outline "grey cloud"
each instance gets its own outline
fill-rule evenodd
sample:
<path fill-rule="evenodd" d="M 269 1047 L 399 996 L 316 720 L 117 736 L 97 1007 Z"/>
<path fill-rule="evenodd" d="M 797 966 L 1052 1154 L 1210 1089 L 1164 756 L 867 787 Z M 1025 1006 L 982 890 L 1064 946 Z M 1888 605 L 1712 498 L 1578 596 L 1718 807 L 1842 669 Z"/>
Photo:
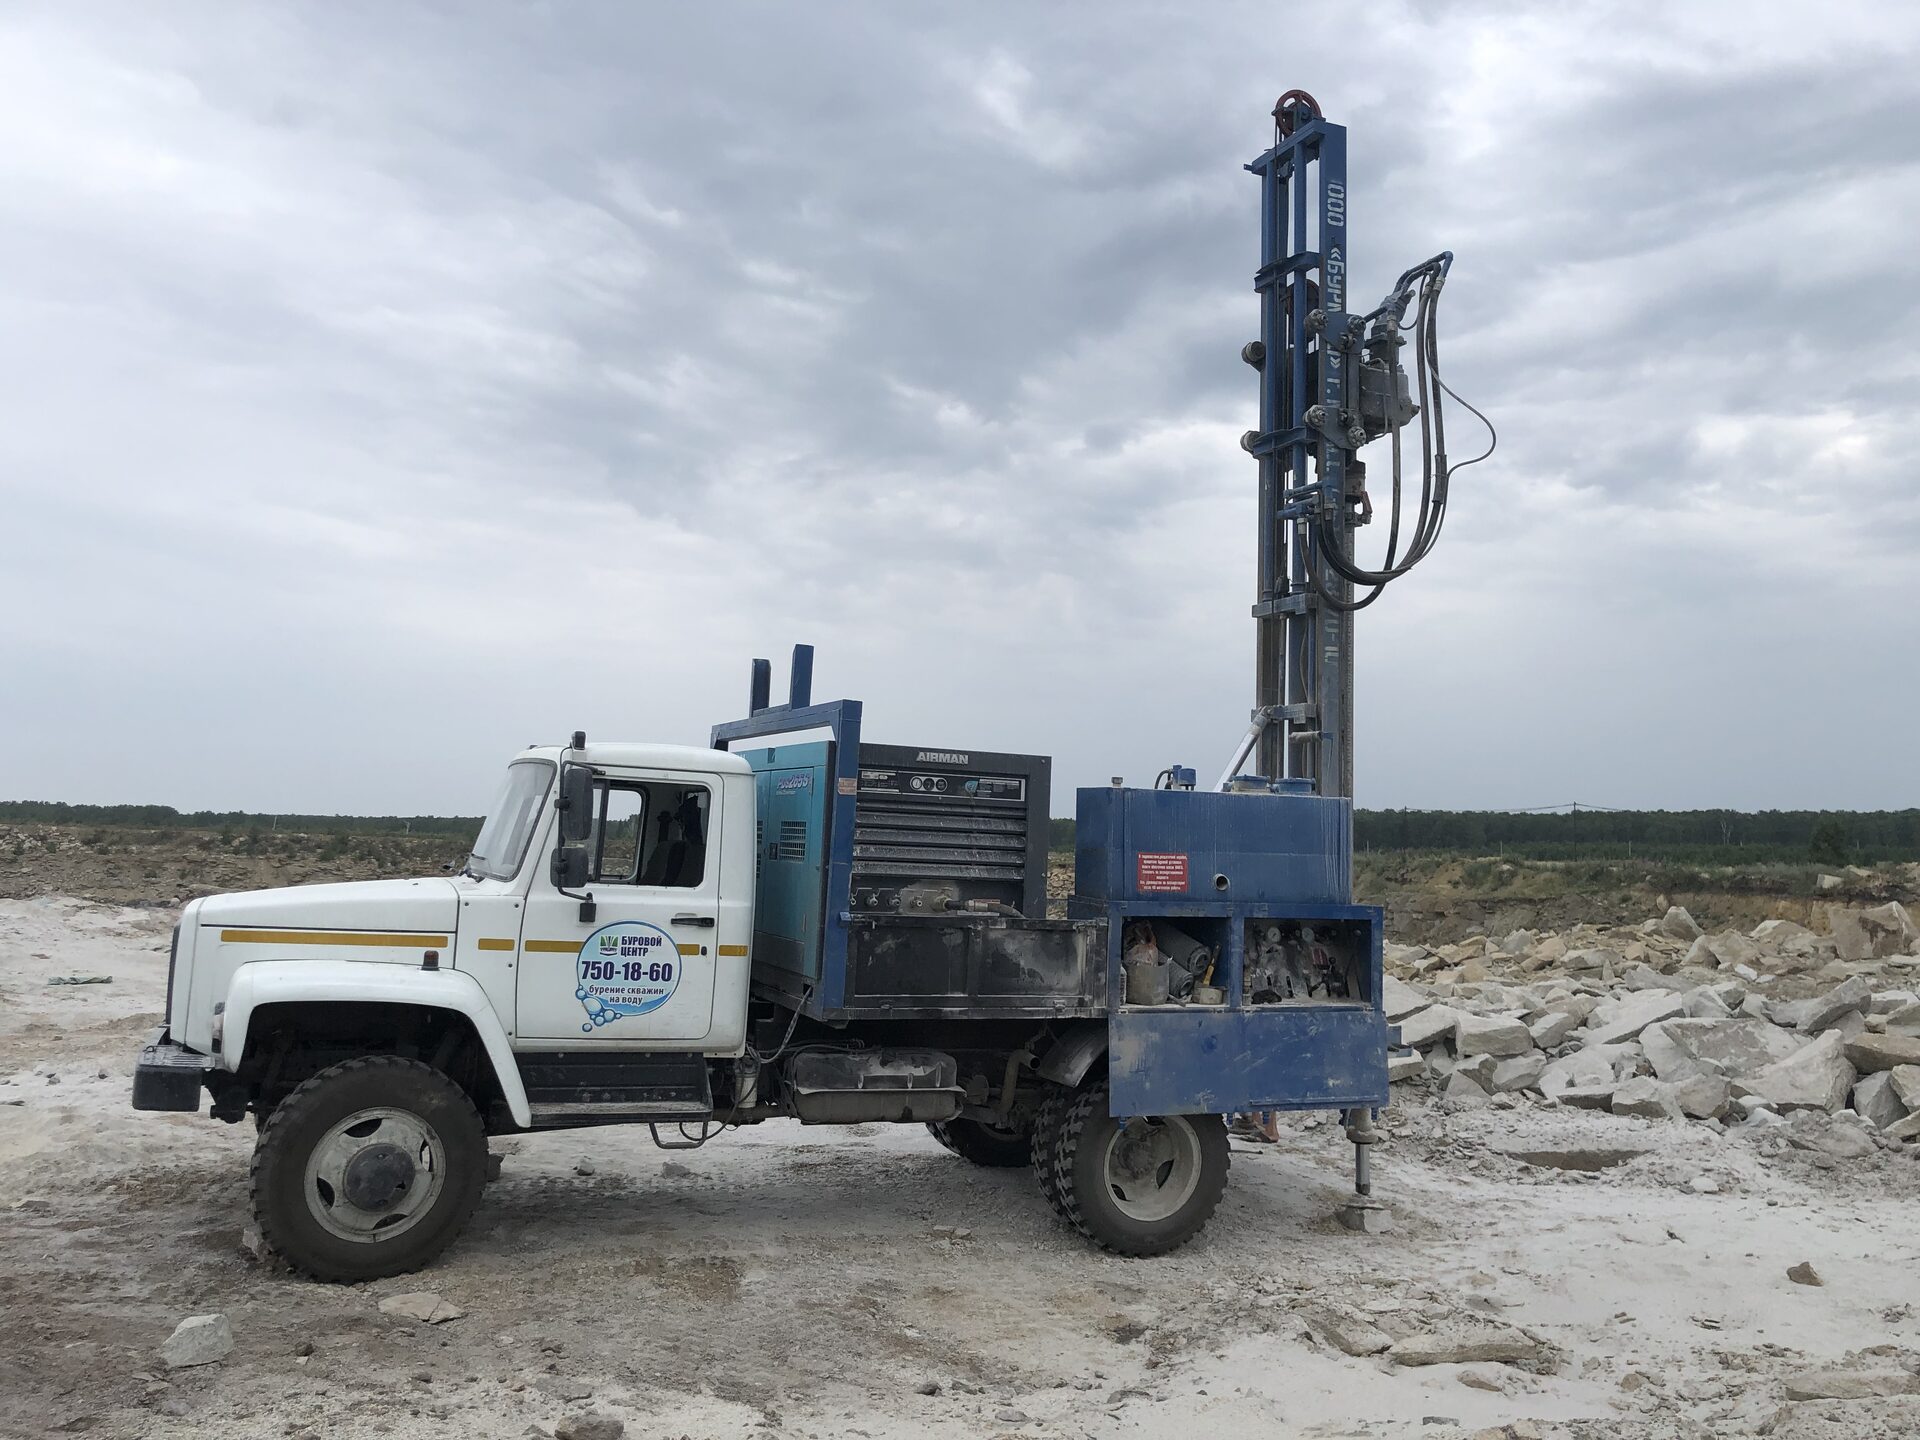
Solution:
<path fill-rule="evenodd" d="M 1883 8 L 1829 6 L 1813 39 L 1793 7 L 1387 6 L 1353 22 L 1271 10 L 602 6 L 470 10 L 415 6 L 63 9 L 0 23 L 0 181 L 0 376 L 15 410 L 0 439 L 0 658 L 8 678 L 0 793 L 315 809 L 472 809 L 507 749 L 575 726 L 690 741 L 740 704 L 746 656 L 816 640 L 822 688 L 863 695 L 877 736 L 1053 751 L 1066 786 L 1224 758 L 1247 707 L 1253 468 L 1234 442 L 1251 421 L 1255 182 L 1240 169 L 1265 143 L 1274 93 L 1304 81 L 1351 130 L 1358 297 L 1443 245 L 1460 256 L 1444 308 L 1448 378 L 1501 423 L 1499 457 L 1461 475 L 1442 550 L 1370 612 L 1361 633 L 1361 800 L 1375 804 L 1912 804 L 1920 768 L 1899 740 L 1917 698 L 1912 267 L 1915 24 Z M 1858 742 L 1836 750 L 1817 707 L 1781 703 L 1781 676 L 1841 687 Z M 49 772 L 43 756 L 65 741 L 85 748 L 85 770 Z M 1481 443 L 1458 413 L 1456 456 Z"/>

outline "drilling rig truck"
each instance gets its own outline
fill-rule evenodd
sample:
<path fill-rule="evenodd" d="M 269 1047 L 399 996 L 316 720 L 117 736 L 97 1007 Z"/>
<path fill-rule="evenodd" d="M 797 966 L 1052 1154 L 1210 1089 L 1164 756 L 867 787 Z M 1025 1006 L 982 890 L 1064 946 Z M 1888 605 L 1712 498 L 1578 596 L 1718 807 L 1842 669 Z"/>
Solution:
<path fill-rule="evenodd" d="M 1043 1201 L 1096 1246 L 1130 1257 L 1167 1253 L 1202 1230 L 1228 1181 L 1228 1115 L 1256 1110 L 1340 1109 L 1355 1150 L 1357 1228 L 1368 1228 L 1368 1157 L 1393 1037 L 1382 1009 L 1382 916 L 1351 895 L 1352 617 L 1437 539 L 1449 485 L 1434 315 L 1450 254 L 1407 270 L 1376 309 L 1349 312 L 1345 132 L 1298 90 L 1275 106 L 1273 142 L 1248 166 L 1260 183 L 1259 335 L 1241 353 L 1259 377 L 1259 424 L 1241 442 L 1257 461 L 1256 681 L 1250 727 L 1211 789 L 1188 766 L 1169 766 L 1151 787 L 1108 785 L 1077 792 L 1074 882 L 1062 916 L 1047 915 L 1050 760 L 954 746 L 870 744 L 858 701 L 812 701 L 812 649 L 795 647 L 785 703 L 772 704 L 769 662 L 753 662 L 746 716 L 713 726 L 707 747 L 571 740 L 518 754 L 459 874 L 214 895 L 187 904 L 174 931 L 164 1018 L 136 1064 L 133 1106 L 257 1124 L 251 1203 L 264 1242 L 300 1272 L 329 1282 L 374 1279 L 423 1266 L 453 1242 L 483 1199 L 491 1135 L 638 1123 L 671 1149 L 780 1116 L 810 1124 L 920 1124 L 965 1162 L 1032 1168 Z M 1392 515 L 1383 563 L 1361 567 L 1353 533 L 1373 515 L 1358 449 L 1383 436 L 1392 442 Z M 1418 438 L 1421 498 L 1402 521 L 1402 450 Z"/>

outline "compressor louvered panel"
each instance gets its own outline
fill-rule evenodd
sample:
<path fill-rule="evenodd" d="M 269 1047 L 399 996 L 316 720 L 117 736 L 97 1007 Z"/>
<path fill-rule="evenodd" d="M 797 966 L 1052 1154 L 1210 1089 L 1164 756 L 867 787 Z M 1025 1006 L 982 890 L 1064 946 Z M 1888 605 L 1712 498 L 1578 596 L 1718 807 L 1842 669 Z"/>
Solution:
<path fill-rule="evenodd" d="M 950 881 L 962 900 L 994 901 L 1035 917 L 1044 914 L 1049 769 L 1047 758 L 863 745 L 852 858 L 852 908 L 864 912 L 900 911 L 902 888 Z"/>

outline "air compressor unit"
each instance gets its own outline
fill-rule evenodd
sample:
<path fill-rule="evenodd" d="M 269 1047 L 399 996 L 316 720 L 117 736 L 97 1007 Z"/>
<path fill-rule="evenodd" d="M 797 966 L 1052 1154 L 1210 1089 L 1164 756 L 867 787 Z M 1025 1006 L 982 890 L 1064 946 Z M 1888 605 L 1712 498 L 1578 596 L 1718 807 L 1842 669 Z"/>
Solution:
<path fill-rule="evenodd" d="M 861 743 L 853 838 L 851 908 L 855 914 L 928 914 L 960 909 L 1012 912 L 1038 919 L 1045 915 L 1051 758 L 969 750 Z"/>

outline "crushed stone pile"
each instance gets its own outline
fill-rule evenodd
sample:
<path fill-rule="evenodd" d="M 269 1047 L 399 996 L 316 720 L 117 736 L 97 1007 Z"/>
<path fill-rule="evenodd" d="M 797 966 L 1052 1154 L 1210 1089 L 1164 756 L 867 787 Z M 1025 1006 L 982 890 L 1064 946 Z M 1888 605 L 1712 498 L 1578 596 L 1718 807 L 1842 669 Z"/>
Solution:
<path fill-rule="evenodd" d="M 1432 1087 L 1447 1110 L 1523 1105 L 1572 1108 L 1725 1127 L 1777 1128 L 1784 1142 L 1844 1160 L 1920 1143 L 1920 926 L 1898 901 L 1871 908 L 1824 907 L 1825 933 L 1783 918 L 1766 920 L 1747 932 L 1706 933 L 1681 906 L 1636 927 L 1578 926 L 1561 934 L 1518 930 L 1497 940 L 1483 935 L 1439 948 L 1387 944 L 1384 1003 L 1401 1039 L 1389 1066 L 1394 1083 Z"/>

